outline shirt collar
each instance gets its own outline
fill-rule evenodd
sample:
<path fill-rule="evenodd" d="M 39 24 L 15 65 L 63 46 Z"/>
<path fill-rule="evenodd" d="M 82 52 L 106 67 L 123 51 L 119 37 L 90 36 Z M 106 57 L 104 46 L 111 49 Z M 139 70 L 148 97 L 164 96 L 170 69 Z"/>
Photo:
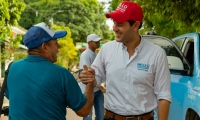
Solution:
<path fill-rule="evenodd" d="M 140 52 L 144 44 L 144 41 L 141 35 L 141 40 L 139 45 L 137 46 L 135 50 L 139 52 Z"/>
<path fill-rule="evenodd" d="M 41 56 L 35 55 L 29 55 L 23 60 L 28 61 L 36 62 L 39 61 L 48 61 L 51 62 L 49 60 Z"/>
<path fill-rule="evenodd" d="M 85 50 L 92 54 L 97 54 L 91 50 L 91 49 L 88 48 Z"/>
<path fill-rule="evenodd" d="M 122 46 L 122 50 L 126 49 L 127 47 L 122 43 L 121 42 Z"/>

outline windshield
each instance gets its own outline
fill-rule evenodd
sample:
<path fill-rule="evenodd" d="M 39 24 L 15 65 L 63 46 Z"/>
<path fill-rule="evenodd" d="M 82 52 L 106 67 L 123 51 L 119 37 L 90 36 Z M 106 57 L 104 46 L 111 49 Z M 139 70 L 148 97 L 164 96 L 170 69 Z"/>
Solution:
<path fill-rule="evenodd" d="M 174 74 L 180 74 L 187 75 L 191 72 L 187 72 L 190 70 L 190 67 L 187 60 L 185 59 L 183 55 L 179 49 L 172 40 L 169 39 L 161 36 L 149 35 L 143 35 L 142 37 L 143 39 L 148 41 L 154 44 L 159 46 L 165 50 L 168 60 L 169 68 L 170 68 L 170 72 Z M 176 70 L 181 70 L 181 73 L 180 71 L 176 72 L 178 71 Z M 176 57 L 176 62 L 174 61 L 175 59 Z M 178 59 L 180 61 L 177 61 L 177 57 Z"/>
<path fill-rule="evenodd" d="M 165 50 L 167 56 L 175 56 L 180 58 L 181 60 L 181 56 L 179 52 L 171 40 L 169 41 L 170 40 L 163 37 L 157 36 L 143 36 L 144 39 L 154 44 L 159 46 Z"/>

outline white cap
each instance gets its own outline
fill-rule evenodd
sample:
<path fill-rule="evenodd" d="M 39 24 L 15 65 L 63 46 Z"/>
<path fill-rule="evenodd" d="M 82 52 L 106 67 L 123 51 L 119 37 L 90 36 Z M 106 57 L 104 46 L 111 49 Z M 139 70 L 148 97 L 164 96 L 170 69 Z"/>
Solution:
<path fill-rule="evenodd" d="M 95 34 L 91 34 L 87 36 L 87 42 L 93 41 L 96 42 L 101 40 L 103 39 L 99 37 L 99 36 Z"/>

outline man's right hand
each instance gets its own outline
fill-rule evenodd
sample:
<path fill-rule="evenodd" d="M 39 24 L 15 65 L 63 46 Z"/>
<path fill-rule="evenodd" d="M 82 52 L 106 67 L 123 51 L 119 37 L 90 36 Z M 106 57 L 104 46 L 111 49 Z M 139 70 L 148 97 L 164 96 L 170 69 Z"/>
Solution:
<path fill-rule="evenodd" d="M 96 82 L 95 77 L 95 73 L 94 69 L 90 68 L 92 67 L 88 67 L 85 65 L 82 67 L 84 68 L 83 71 L 80 72 L 79 79 L 81 79 L 81 80 L 83 84 L 92 83 L 92 82 L 96 83 L 95 80 Z"/>

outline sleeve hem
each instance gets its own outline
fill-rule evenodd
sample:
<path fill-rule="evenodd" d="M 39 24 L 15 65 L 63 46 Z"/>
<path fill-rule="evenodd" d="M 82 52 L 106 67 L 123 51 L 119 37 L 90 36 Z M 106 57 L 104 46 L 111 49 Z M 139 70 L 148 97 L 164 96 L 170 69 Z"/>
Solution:
<path fill-rule="evenodd" d="M 86 103 L 86 97 L 83 93 L 84 97 L 84 100 L 81 105 L 78 105 L 80 106 L 72 110 L 76 111 L 81 110 L 79 109 L 83 108 Z"/>

